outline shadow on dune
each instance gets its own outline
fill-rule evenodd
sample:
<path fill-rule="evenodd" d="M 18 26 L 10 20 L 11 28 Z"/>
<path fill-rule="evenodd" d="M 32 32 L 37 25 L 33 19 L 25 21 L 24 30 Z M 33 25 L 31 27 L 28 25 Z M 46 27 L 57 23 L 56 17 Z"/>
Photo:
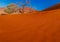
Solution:
<path fill-rule="evenodd" d="M 48 11 L 58 9 L 60 9 L 60 3 L 56 4 L 42 11 Z"/>

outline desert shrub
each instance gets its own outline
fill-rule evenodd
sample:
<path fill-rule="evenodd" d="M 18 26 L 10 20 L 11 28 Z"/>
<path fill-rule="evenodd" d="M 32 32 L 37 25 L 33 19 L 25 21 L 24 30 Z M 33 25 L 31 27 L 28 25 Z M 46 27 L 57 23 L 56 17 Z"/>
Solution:
<path fill-rule="evenodd" d="M 16 12 L 18 8 L 18 6 L 14 4 L 9 4 L 4 11 L 7 13 L 11 14 L 12 13 Z"/>
<path fill-rule="evenodd" d="M 3 11 L 7 12 L 5 13 L 10 13 L 8 14 L 15 12 L 13 10 L 7 9 Z"/>

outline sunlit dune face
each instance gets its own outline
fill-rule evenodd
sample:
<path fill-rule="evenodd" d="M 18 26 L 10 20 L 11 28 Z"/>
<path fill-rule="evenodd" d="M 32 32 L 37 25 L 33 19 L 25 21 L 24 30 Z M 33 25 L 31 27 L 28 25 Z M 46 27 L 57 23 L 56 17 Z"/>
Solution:
<path fill-rule="evenodd" d="M 13 15 L 1 15 L 0 18 L 0 42 L 60 42 L 60 9 L 55 9 L 57 10 L 46 11 L 33 13 L 29 14 L 30 13 L 26 14 L 22 14 L 16 15 L 17 14 Z"/>

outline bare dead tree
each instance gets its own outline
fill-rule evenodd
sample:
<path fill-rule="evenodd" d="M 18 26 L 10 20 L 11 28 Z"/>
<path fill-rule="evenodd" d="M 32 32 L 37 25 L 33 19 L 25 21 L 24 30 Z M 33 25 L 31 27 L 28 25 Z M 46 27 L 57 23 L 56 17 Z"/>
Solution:
<path fill-rule="evenodd" d="M 24 0 L 25 2 L 26 3 L 20 2 L 20 4 L 22 7 L 22 9 L 20 9 L 20 12 L 23 13 L 26 11 L 24 10 L 26 6 L 30 4 L 30 0 Z M 31 8 L 32 8 L 31 6 L 29 11 L 31 12 Z"/>
<path fill-rule="evenodd" d="M 30 10 L 28 11 L 32 12 L 32 8 L 30 2 L 30 0 L 26 0 L 26 4 L 30 5 Z"/>
<path fill-rule="evenodd" d="M 26 5 L 27 4 L 25 4 L 21 2 L 20 3 L 21 7 L 22 6 L 19 10 L 20 13 L 24 13 L 24 9 Z"/>
<path fill-rule="evenodd" d="M 30 0 L 26 0 L 26 4 L 30 4 Z"/>

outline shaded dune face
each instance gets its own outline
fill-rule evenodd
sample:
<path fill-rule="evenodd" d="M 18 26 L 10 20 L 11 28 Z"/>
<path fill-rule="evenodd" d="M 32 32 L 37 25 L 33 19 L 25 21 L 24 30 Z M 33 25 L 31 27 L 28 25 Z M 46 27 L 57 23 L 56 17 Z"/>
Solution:
<path fill-rule="evenodd" d="M 0 42 L 60 42 L 60 9 L 58 9 L 56 10 L 48 11 L 48 13 L 42 13 L 38 12 L 40 13 L 28 14 L 14 15 L 8 15 L 0 16 Z"/>
<path fill-rule="evenodd" d="M 60 3 L 57 4 L 52 6 L 42 11 L 47 11 L 51 10 L 60 9 Z"/>

